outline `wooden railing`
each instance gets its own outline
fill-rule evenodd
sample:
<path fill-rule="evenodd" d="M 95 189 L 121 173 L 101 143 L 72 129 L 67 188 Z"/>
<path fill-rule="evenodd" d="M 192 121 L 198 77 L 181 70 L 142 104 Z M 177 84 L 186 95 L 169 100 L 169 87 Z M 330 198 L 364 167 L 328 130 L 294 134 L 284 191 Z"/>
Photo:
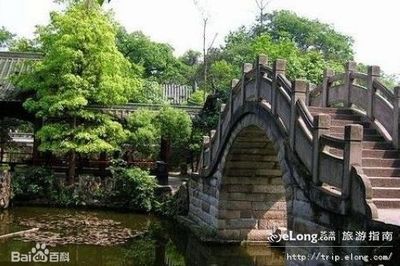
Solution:
<path fill-rule="evenodd" d="M 338 199 L 343 202 L 347 202 L 351 196 L 352 166 L 362 166 L 362 147 L 363 127 L 359 125 L 349 125 L 345 127 L 344 139 L 332 137 L 328 135 L 331 124 L 329 115 L 321 114 L 314 117 L 309 113 L 308 102 L 324 107 L 339 102 L 346 107 L 354 104 L 367 111 L 370 117 L 374 116 L 393 135 L 394 130 L 393 125 L 395 119 L 390 119 L 390 123 L 384 121 L 385 116 L 392 116 L 395 112 L 398 116 L 399 109 L 393 108 L 393 104 L 399 98 L 394 96 L 380 83 L 376 80 L 377 72 L 376 67 L 371 67 L 368 75 L 354 72 L 355 65 L 352 61 L 346 65 L 346 73 L 334 75 L 332 71 L 326 70 L 323 83 L 310 95 L 309 83 L 304 80 L 296 80 L 291 82 L 285 77 L 286 61 L 279 59 L 274 62 L 272 67 L 268 66 L 267 56 L 260 55 L 254 65 L 246 63 L 242 67 L 243 72 L 241 80 L 233 80 L 231 94 L 227 105 L 222 105 L 217 129 L 211 131 L 209 136 L 204 136 L 202 156 L 202 176 L 210 175 L 218 162 L 218 156 L 223 150 L 223 144 L 227 139 L 229 131 L 233 130 L 235 113 L 240 112 L 240 108 L 250 102 L 258 102 L 275 117 L 276 121 L 283 130 L 290 143 L 290 147 L 302 162 L 312 177 L 311 184 L 322 191 L 327 187 L 331 188 L 328 193 L 335 192 Z M 383 108 L 388 109 L 388 114 L 380 114 Z M 356 79 L 365 82 L 355 83 Z M 357 182 L 363 182 L 361 177 Z M 367 105 L 367 96 L 370 100 Z M 346 207 L 342 206 L 345 212 Z"/>

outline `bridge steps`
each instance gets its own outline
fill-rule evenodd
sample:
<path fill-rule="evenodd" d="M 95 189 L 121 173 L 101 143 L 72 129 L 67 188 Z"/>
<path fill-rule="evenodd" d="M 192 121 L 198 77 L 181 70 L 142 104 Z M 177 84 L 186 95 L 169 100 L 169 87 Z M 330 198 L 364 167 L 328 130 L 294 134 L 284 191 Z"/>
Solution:
<path fill-rule="evenodd" d="M 400 159 L 391 159 L 373 158 L 363 158 L 362 161 L 362 165 L 365 167 L 396 167 L 400 168 Z"/>
<path fill-rule="evenodd" d="M 393 144 L 385 140 L 376 129 L 372 127 L 371 122 L 367 121 L 363 116 L 350 109 L 342 108 L 309 107 L 309 110 L 312 115 L 322 114 L 329 114 L 331 118 L 331 125 L 329 135 L 339 138 L 344 138 L 344 126 L 351 124 L 359 124 L 363 126 L 362 161 L 364 175 L 367 175 L 372 187 L 372 199 L 378 209 L 379 219 L 387 221 L 391 220 L 400 225 L 400 154 L 398 150 L 395 150 Z M 332 154 L 338 156 L 342 156 L 344 151 L 329 147 L 328 151 Z"/>
<path fill-rule="evenodd" d="M 400 188 L 396 187 L 374 187 L 373 190 L 373 198 L 400 198 Z"/>
<path fill-rule="evenodd" d="M 373 201 L 377 208 L 380 209 L 392 209 L 396 208 L 396 209 L 400 208 L 400 199 L 396 198 L 397 199 L 383 198 L 374 198 Z"/>
<path fill-rule="evenodd" d="M 400 187 L 400 177 L 369 177 L 370 182 L 373 187 Z"/>

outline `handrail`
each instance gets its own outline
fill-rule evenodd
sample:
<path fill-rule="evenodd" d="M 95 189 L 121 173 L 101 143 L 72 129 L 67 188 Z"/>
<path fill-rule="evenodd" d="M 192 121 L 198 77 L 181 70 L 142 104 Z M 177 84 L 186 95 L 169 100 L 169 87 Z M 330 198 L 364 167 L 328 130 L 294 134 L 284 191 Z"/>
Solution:
<path fill-rule="evenodd" d="M 345 146 L 345 142 L 343 139 L 337 138 L 333 136 L 327 135 L 322 135 L 321 138 L 321 146 L 327 146 L 338 149 L 344 150 Z"/>
<path fill-rule="evenodd" d="M 368 79 L 368 75 L 364 73 L 356 72 L 352 72 L 354 73 L 351 73 L 350 77 L 353 79 L 367 80 Z"/>
<path fill-rule="evenodd" d="M 313 129 L 313 118 L 311 114 L 303 101 L 297 101 L 296 104 L 298 112 L 300 116 L 303 120 L 310 131 Z"/>
<path fill-rule="evenodd" d="M 378 80 L 376 78 L 373 82 L 373 86 L 376 90 L 382 94 L 382 96 L 391 102 L 394 96 L 393 92 L 392 92 L 388 89 L 387 89 L 385 85 Z"/>
<path fill-rule="evenodd" d="M 328 81 L 331 83 L 338 81 L 344 81 L 346 77 L 347 76 L 343 73 L 339 73 L 341 74 L 337 74 L 333 76 L 329 77 Z"/>

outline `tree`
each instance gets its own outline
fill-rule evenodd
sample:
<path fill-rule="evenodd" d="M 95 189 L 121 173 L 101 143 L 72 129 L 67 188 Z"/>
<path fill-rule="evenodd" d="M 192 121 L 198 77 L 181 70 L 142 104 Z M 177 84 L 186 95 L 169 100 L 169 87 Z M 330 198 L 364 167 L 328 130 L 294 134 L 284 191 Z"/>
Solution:
<path fill-rule="evenodd" d="M 281 39 L 288 39 L 294 42 L 298 48 L 304 51 L 308 51 L 312 50 L 321 52 L 326 58 L 337 60 L 343 63 L 353 58 L 353 51 L 352 47 L 353 43 L 353 39 L 336 31 L 331 25 L 323 23 L 317 20 L 313 20 L 303 17 L 301 17 L 290 11 L 284 10 L 283 10 L 265 14 L 264 17 L 259 19 L 264 19 L 266 22 L 265 26 L 259 28 L 255 27 L 253 28 L 255 36 L 260 34 L 258 33 L 266 33 L 271 36 L 274 41 L 278 41 Z"/>
<path fill-rule="evenodd" d="M 270 1 L 264 0 L 255 0 L 257 6 L 259 10 L 259 17 L 260 27 L 262 28 L 264 26 L 264 22 L 265 10 L 268 5 Z"/>
<path fill-rule="evenodd" d="M 15 35 L 10 32 L 3 26 L 0 29 L 0 48 L 4 48 L 8 46 L 9 42 L 13 39 Z"/>
<path fill-rule="evenodd" d="M 161 146 L 160 159 L 168 163 L 171 152 L 171 146 L 174 145 L 179 146 L 183 144 L 187 144 L 191 134 L 192 122 L 190 116 L 184 111 L 173 108 L 169 106 L 164 106 L 161 110 L 157 112 L 144 109 L 139 110 L 132 114 L 128 119 L 128 128 L 130 132 L 130 136 L 129 141 L 136 151 L 145 156 L 151 156 L 155 151 L 154 147 L 161 141 Z"/>
<path fill-rule="evenodd" d="M 140 65 L 144 68 L 144 78 L 151 79 L 161 83 L 176 83 L 180 84 L 184 83 L 188 83 L 185 75 L 187 67 L 173 55 L 173 48 L 168 44 L 154 42 L 147 36 L 141 32 L 137 32 L 127 33 L 123 27 L 119 27 L 117 38 L 118 47 L 122 54 L 132 63 Z"/>
<path fill-rule="evenodd" d="M 86 107 L 93 104 L 102 105 L 123 104 L 133 97 L 141 85 L 139 68 L 129 63 L 117 49 L 115 41 L 116 34 L 113 25 L 108 17 L 96 2 L 89 8 L 83 3 L 76 3 L 69 6 L 64 13 L 51 13 L 51 20 L 49 25 L 39 28 L 39 39 L 45 52 L 43 60 L 34 65 L 32 72 L 22 75 L 18 82 L 21 87 L 31 89 L 35 92 L 34 96 L 25 101 L 24 107 L 31 112 L 35 112 L 37 117 L 44 119 L 45 123 L 37 134 L 40 140 L 39 149 L 61 155 L 68 155 L 69 160 L 68 182 L 72 182 L 75 175 L 75 159 L 78 154 L 94 154 L 102 152 L 110 152 L 118 149 L 118 144 L 126 138 L 126 133 L 120 124 L 107 115 Z"/>
<path fill-rule="evenodd" d="M 127 126 L 129 130 L 129 136 L 128 141 L 132 146 L 135 152 L 137 152 L 139 156 L 143 157 L 148 158 L 154 157 L 157 147 L 160 141 L 160 130 L 158 124 L 155 123 L 157 112 L 145 109 L 139 109 L 130 116 L 127 121 Z"/>
<path fill-rule="evenodd" d="M 179 145 L 187 142 L 191 134 L 192 122 L 189 115 L 184 111 L 175 109 L 171 107 L 165 106 L 159 113 L 156 119 L 160 129 L 161 140 L 161 144 L 160 159 L 168 163 L 171 153 L 171 144 Z"/>

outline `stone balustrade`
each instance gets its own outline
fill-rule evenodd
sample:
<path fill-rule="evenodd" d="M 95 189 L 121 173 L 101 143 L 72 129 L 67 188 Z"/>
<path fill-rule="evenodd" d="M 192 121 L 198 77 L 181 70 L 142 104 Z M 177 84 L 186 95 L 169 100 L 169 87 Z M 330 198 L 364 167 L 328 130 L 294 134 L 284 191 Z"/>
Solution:
<path fill-rule="evenodd" d="M 267 56 L 259 55 L 254 65 L 247 63 L 242 66 L 242 80 L 233 80 L 231 94 L 227 104 L 222 105 L 217 129 L 212 131 L 209 136 L 204 137 L 200 175 L 206 177 L 212 174 L 224 149 L 224 144 L 235 122 L 235 114 L 249 103 L 258 103 L 260 107 L 272 113 L 289 142 L 289 146 L 304 165 L 312 180 L 311 197 L 333 197 L 332 210 L 344 214 L 349 211 L 351 199 L 354 207 L 363 204 L 362 200 L 368 200 L 366 196 L 361 199 L 352 198 L 351 187 L 354 180 L 364 186 L 368 187 L 361 176 L 363 170 L 355 171 L 351 169 L 356 166 L 362 167 L 361 157 L 362 149 L 363 127 L 359 125 L 346 125 L 343 139 L 327 135 L 331 126 L 329 115 L 320 114 L 313 117 L 308 110 L 308 106 L 319 106 L 324 107 L 338 104 L 344 107 L 354 106 L 361 112 L 365 112 L 385 136 L 391 139 L 396 147 L 400 146 L 399 127 L 399 110 L 400 88 L 395 88 L 394 93 L 387 89 L 378 79 L 380 71 L 375 65 L 368 68 L 368 74 L 358 73 L 354 61 L 346 64 L 344 73 L 334 75 L 332 70 L 325 70 L 323 83 L 311 92 L 309 83 L 304 80 L 289 81 L 286 75 L 286 61 L 281 59 L 275 61 L 269 67 Z M 336 150 L 335 154 L 330 153 L 331 149 Z"/>

